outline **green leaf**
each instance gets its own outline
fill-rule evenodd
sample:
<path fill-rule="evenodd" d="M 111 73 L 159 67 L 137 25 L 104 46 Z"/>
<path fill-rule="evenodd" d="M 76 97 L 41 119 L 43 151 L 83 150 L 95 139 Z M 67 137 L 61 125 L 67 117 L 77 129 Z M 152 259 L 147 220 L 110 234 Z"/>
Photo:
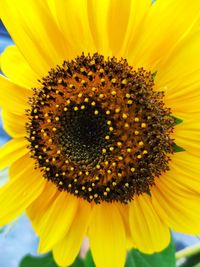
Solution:
<path fill-rule="evenodd" d="M 72 267 L 86 267 L 83 260 L 79 257 L 77 257 L 75 261 L 71 266 Z"/>
<path fill-rule="evenodd" d="M 178 266 L 183 267 L 200 267 L 200 255 L 198 252 L 198 254 L 191 256 L 185 259 L 185 261 L 181 264 Z"/>
<path fill-rule="evenodd" d="M 185 150 L 185 149 L 181 147 L 174 143 L 173 145 L 173 149 L 175 153 L 180 152 L 186 151 Z"/>
<path fill-rule="evenodd" d="M 175 119 L 175 125 L 181 124 L 183 121 L 183 120 L 177 117 L 173 116 L 170 116 Z"/>
<path fill-rule="evenodd" d="M 20 267 L 58 267 L 54 261 L 53 257 L 51 253 L 48 254 L 43 256 L 41 256 L 37 257 L 29 255 L 25 256 L 22 260 L 20 264 Z"/>
<path fill-rule="evenodd" d="M 86 256 L 84 261 L 85 265 L 85 267 L 95 267 L 95 264 L 92 257 L 91 251 L 88 251 L 87 255 Z"/>
<path fill-rule="evenodd" d="M 128 255 L 125 267 L 175 267 L 176 265 L 175 256 L 174 245 L 172 241 L 169 246 L 166 249 L 159 253 L 156 253 L 149 255 L 142 253 L 139 251 L 135 249 L 131 250 L 128 254 Z"/>

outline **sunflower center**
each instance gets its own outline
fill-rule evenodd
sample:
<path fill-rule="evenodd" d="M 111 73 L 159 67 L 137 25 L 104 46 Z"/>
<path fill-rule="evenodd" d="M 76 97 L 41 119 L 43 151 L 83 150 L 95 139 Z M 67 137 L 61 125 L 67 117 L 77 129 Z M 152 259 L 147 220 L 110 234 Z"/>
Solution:
<path fill-rule="evenodd" d="M 167 170 L 174 143 L 170 136 L 175 122 L 171 114 L 170 109 L 166 108 L 163 102 L 163 93 L 154 91 L 154 81 L 152 73 L 143 69 L 134 70 L 123 58 L 119 62 L 115 57 L 106 59 L 97 53 L 92 56 L 83 54 L 72 61 L 65 61 L 62 66 L 51 70 L 48 76 L 41 81 L 41 88 L 34 89 L 34 95 L 30 102 L 31 107 L 28 112 L 29 122 L 27 126 L 27 138 L 30 143 L 31 156 L 36 160 L 36 167 L 41 169 L 45 178 L 55 183 L 60 190 L 64 190 L 84 199 L 98 203 L 102 201 L 119 201 L 126 204 L 136 195 L 149 192 L 150 188 L 154 183 L 154 179 Z"/>

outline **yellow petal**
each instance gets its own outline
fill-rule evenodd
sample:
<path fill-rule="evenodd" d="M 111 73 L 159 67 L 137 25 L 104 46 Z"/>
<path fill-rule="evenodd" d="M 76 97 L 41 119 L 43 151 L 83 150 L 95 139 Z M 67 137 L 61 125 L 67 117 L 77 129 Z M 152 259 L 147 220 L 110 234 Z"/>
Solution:
<path fill-rule="evenodd" d="M 58 242 L 62 239 L 63 239 L 66 234 L 71 226 L 77 209 L 78 202 L 76 198 L 70 194 L 66 192 L 61 192 L 52 204 L 52 205 L 46 212 L 40 226 L 39 233 L 40 238 L 39 253 L 44 253 L 48 251 Z"/>
<path fill-rule="evenodd" d="M 166 105 L 172 108 L 172 112 L 181 115 L 187 113 L 192 115 L 200 112 L 200 107 L 199 102 L 200 92 L 199 88 L 200 86 L 200 82 L 199 78 L 200 74 L 200 55 L 199 51 L 200 43 L 200 36 L 199 32 L 190 36 L 181 48 L 177 51 L 173 55 L 167 62 L 165 67 L 158 69 L 158 72 L 156 76 L 156 86 L 159 91 L 165 91 L 165 101 Z"/>
<path fill-rule="evenodd" d="M 61 33 L 58 28 L 50 11 L 46 2 L 44 1 L 36 1 L 32 0 L 26 1 L 20 0 L 16 2 L 7 0 L 2 0 L 0 3 L 0 15 L 2 20 L 10 34 L 14 42 L 22 53 L 25 58 L 30 65 L 35 71 L 37 73 L 42 76 L 46 75 L 49 70 L 57 64 L 59 64 L 64 60 L 66 51 L 70 48 L 66 47 Z"/>
<path fill-rule="evenodd" d="M 164 176 L 163 176 L 156 180 L 156 185 L 152 187 L 151 191 L 152 197 L 152 201 L 154 208 L 159 215 L 166 224 L 171 228 L 176 231 L 185 233 L 190 234 L 199 234 L 200 230 L 200 216 L 199 209 L 200 195 L 184 190 L 180 191 L 179 188 L 170 183 L 165 181 Z M 176 172 L 175 175 L 179 175 Z"/>
<path fill-rule="evenodd" d="M 27 214 L 31 220 L 32 226 L 33 224 L 34 229 L 39 236 L 42 222 L 44 220 L 46 211 L 50 209 L 56 199 L 59 194 L 59 190 L 57 189 L 56 185 L 49 181 L 50 182 L 46 182 L 46 185 L 43 191 L 28 208 L 27 210 Z M 16 162 L 15 167 L 13 163 L 13 165 L 10 169 L 10 176 L 17 171 L 17 167 L 20 163 L 21 162 Z"/>
<path fill-rule="evenodd" d="M 87 229 L 90 218 L 91 210 L 91 205 L 87 202 L 83 200 L 80 200 L 77 212 L 70 228 L 67 234 L 53 249 L 53 254 L 56 261 L 59 266 L 68 266 L 72 264 L 80 249 L 81 245 L 83 239 L 86 234 L 86 229 Z"/>
<path fill-rule="evenodd" d="M 57 20 L 60 26 L 62 32 L 65 38 L 67 45 L 71 51 L 72 56 L 77 56 L 82 54 L 82 52 L 87 53 L 93 53 L 95 50 L 93 40 L 90 29 L 88 21 L 87 6 L 87 0 L 69 0 L 67 1 L 63 0 L 53 2 L 55 6 L 57 16 Z M 52 7 L 52 2 L 51 5 Z"/>
<path fill-rule="evenodd" d="M 21 115 L 23 115 L 25 114 L 25 110 L 29 108 L 28 99 L 28 98 L 32 96 L 32 94 L 31 90 L 20 87 L 14 84 L 6 78 L 4 76 L 0 75 L 0 105 L 11 112 Z"/>
<path fill-rule="evenodd" d="M 170 235 L 168 227 L 164 223 L 159 217 L 152 205 L 151 198 L 146 193 L 141 195 L 134 198 L 130 205 L 130 215 L 129 217 L 130 221 L 130 225 L 133 239 L 138 249 L 145 253 L 151 253 L 158 252 L 162 250 L 167 247 L 170 241 Z"/>
<path fill-rule="evenodd" d="M 153 3 L 151 7 L 150 11 L 146 17 L 144 23 L 144 27 L 140 27 L 140 30 L 142 33 L 137 40 L 133 40 L 137 43 L 131 46 L 131 42 L 129 48 L 129 52 L 127 55 L 128 60 L 136 67 L 143 67 L 155 70 L 159 70 L 159 67 L 170 57 L 172 53 L 180 44 L 180 43 L 184 42 L 188 35 L 193 31 L 193 27 L 198 25 L 200 14 L 199 15 L 200 6 L 200 2 L 197 0 L 192 1 L 191 5 L 188 5 L 188 0 L 167 0 L 163 1 L 159 0 Z"/>
<path fill-rule="evenodd" d="M 14 83 L 25 88 L 30 89 L 35 87 L 40 86 L 38 79 L 42 77 L 40 77 L 33 71 L 28 63 L 20 52 L 16 46 L 8 46 L 1 55 L 1 69 L 4 74 Z"/>
<path fill-rule="evenodd" d="M 200 126 L 199 119 L 200 117 L 197 113 L 197 116 L 193 116 L 193 118 L 187 117 L 184 118 L 182 123 L 176 126 L 174 132 L 173 136 L 177 145 L 181 146 L 183 148 L 189 153 L 198 157 L 200 157 Z"/>
<path fill-rule="evenodd" d="M 24 168 L 19 170 L 15 177 L 14 177 L 1 188 L 0 189 L 0 226 L 4 225 L 12 220 L 25 210 L 43 190 L 45 184 L 45 180 L 42 177 L 41 173 L 35 170 L 33 165 L 28 160 L 24 162 Z"/>
<path fill-rule="evenodd" d="M 26 122 L 27 121 L 25 116 L 21 116 L 13 113 L 4 109 L 3 108 L 2 113 L 3 127 L 8 134 L 13 137 L 22 137 L 26 136 L 26 130 L 25 126 Z"/>
<path fill-rule="evenodd" d="M 126 244 L 125 229 L 123 223 L 122 218 L 118 210 L 114 204 L 103 203 L 95 206 L 94 207 L 89 228 L 89 232 L 88 232 L 92 254 L 96 265 L 96 267 L 123 267 L 125 263 L 126 249 Z"/>
<path fill-rule="evenodd" d="M 195 194 L 199 194 L 200 192 L 200 170 L 199 157 L 192 155 L 188 152 L 185 152 L 181 153 L 175 153 L 171 158 L 170 167 L 170 171 L 166 172 L 161 179 L 164 179 L 166 184 L 170 185 L 175 188 L 176 188 L 177 193 L 179 192 L 181 193 L 186 191 L 188 193 Z"/>
<path fill-rule="evenodd" d="M 0 170 L 1 170 L 9 166 L 13 163 L 18 159 L 29 152 L 27 148 L 27 141 L 24 139 L 26 138 L 15 138 L 17 139 L 13 139 L 0 148 Z"/>

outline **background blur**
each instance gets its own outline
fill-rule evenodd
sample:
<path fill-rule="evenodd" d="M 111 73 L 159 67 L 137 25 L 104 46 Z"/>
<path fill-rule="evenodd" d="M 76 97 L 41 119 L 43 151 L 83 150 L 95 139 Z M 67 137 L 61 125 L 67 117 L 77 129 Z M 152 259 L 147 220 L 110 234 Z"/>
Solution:
<path fill-rule="evenodd" d="M 38 240 L 32 228 L 28 218 L 24 215 L 23 215 L 15 221 L 3 228 L 0 228 L 0 267 L 19 267 L 20 262 L 23 257 L 28 254 L 37 255 L 37 250 Z M 185 235 L 177 233 L 173 233 L 173 237 L 176 245 L 176 251 L 196 243 L 200 242 L 198 238 L 193 236 Z M 0 21 L 0 53 L 2 53 L 6 46 L 13 44 L 12 40 Z M 5 132 L 2 127 L 2 122 L 0 119 L 0 146 L 7 142 L 10 138 Z M 7 170 L 0 172 L 0 186 L 6 182 L 7 176 Z M 4 90 L 1 87 L 0 90 Z"/>

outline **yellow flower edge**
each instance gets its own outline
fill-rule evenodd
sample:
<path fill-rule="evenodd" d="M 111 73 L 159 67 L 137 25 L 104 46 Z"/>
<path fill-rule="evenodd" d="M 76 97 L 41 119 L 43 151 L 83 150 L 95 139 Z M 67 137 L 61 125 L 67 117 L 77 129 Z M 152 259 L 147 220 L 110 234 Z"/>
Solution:
<path fill-rule="evenodd" d="M 2 0 L 0 4 L 0 15 L 16 46 L 7 47 L 1 56 L 1 68 L 5 76 L 0 75 L 0 103 L 2 110 L 4 128 L 13 139 L 3 146 L 0 151 L 0 169 L 8 167 L 10 180 L 0 189 L 0 226 L 4 225 L 12 220 L 25 210 L 36 232 L 40 238 L 39 252 L 44 253 L 51 250 L 58 265 L 65 266 L 72 264 L 80 249 L 84 236 L 88 236 L 93 257 L 97 267 L 123 267 L 125 263 L 126 250 L 131 247 L 135 247 L 145 253 L 159 252 L 169 244 L 170 238 L 169 229 L 190 234 L 199 234 L 200 230 L 199 204 L 200 200 L 200 166 L 199 162 L 200 150 L 200 107 L 199 103 L 200 93 L 199 89 L 200 83 L 200 35 L 198 29 L 200 4 L 197 0 L 189 4 L 187 0 L 158 0 L 153 4 L 148 0 L 112 1 L 60 1 L 10 1 Z M 103 202 L 97 204 L 78 198 L 64 191 L 60 192 L 53 183 L 43 178 L 39 169 L 34 169 L 35 163 L 29 153 L 26 129 L 27 118 L 25 110 L 29 108 L 27 99 L 32 96 L 31 88 L 40 87 L 38 80 L 47 75 L 48 71 L 66 60 L 71 60 L 83 52 L 92 54 L 96 52 L 107 57 L 125 58 L 134 69 L 141 67 L 157 73 L 155 80 L 155 90 L 165 92 L 164 103 L 171 108 L 173 116 L 183 119 L 182 123 L 175 126 L 173 134 L 176 143 L 186 151 L 172 154 L 169 166 L 170 170 L 155 179 L 155 183 L 151 186 L 149 195 L 145 193 L 136 196 L 128 204 Z"/>

